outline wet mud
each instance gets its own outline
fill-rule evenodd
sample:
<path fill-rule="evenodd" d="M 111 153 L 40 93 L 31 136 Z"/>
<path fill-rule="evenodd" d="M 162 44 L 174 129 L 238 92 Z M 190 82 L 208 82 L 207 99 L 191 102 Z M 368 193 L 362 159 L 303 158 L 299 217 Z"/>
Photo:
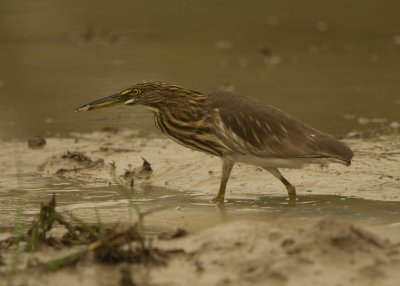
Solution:
<path fill-rule="evenodd" d="M 297 188 L 298 196 L 295 206 L 289 202 L 284 188 L 279 181 L 257 167 L 236 163 L 228 186 L 225 205 L 216 205 L 209 202 L 218 189 L 220 177 L 220 161 L 216 158 L 184 148 L 166 139 L 142 137 L 130 130 L 107 130 L 88 134 L 73 134 L 65 138 L 46 138 L 46 145 L 39 149 L 27 147 L 26 142 L 4 141 L 0 142 L 1 232 L 0 279 L 12 284 L 41 285 L 47 283 L 97 285 L 185 285 L 255 285 L 267 282 L 271 285 L 308 285 L 312 284 L 337 285 L 396 285 L 398 280 L 400 229 L 400 175 L 398 168 L 400 161 L 400 136 L 395 134 L 380 135 L 370 138 L 352 138 L 344 139 L 356 153 L 351 167 L 332 164 L 328 167 L 308 166 L 301 170 L 281 170 Z M 57 207 L 47 204 L 46 212 L 40 215 L 38 205 L 50 201 L 55 192 L 57 199 Z M 36 217 L 49 218 L 52 224 L 38 222 Z M 142 261 L 137 256 L 141 250 L 145 255 Z M 113 244 L 112 234 L 119 238 Z M 103 245 L 104 238 L 112 244 Z M 34 233 L 38 239 L 30 239 Z"/>

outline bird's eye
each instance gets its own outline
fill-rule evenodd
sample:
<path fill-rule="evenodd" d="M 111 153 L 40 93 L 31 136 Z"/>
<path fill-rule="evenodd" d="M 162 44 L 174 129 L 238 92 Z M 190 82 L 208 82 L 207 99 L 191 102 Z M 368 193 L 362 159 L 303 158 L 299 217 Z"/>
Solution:
<path fill-rule="evenodd" d="M 139 89 L 136 88 L 132 90 L 132 92 L 134 95 L 138 95 L 140 93 Z"/>

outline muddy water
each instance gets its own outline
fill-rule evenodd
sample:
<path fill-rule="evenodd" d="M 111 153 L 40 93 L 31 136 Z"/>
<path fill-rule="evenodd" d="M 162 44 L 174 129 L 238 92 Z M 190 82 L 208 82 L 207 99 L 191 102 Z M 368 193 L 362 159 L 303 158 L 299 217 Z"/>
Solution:
<path fill-rule="evenodd" d="M 185 228 L 191 232 L 195 232 L 223 223 L 236 220 L 247 220 L 262 221 L 277 225 L 307 226 L 324 217 L 334 218 L 359 224 L 377 233 L 396 241 L 400 240 L 400 202 L 384 202 L 330 195 L 300 195 L 296 206 L 291 205 L 285 197 L 276 197 L 267 195 L 256 197 L 246 197 L 229 199 L 224 206 L 217 206 L 210 203 L 208 196 L 191 193 L 179 192 L 173 189 L 149 187 L 136 187 L 133 193 L 135 204 L 141 212 L 155 210 L 155 212 L 145 218 L 146 232 L 151 233 L 158 233 L 162 231 L 172 231 L 176 228 Z M 137 218 L 134 209 L 130 208 L 125 195 L 118 193 L 118 187 L 76 188 L 76 184 L 54 182 L 40 188 L 26 188 L 23 192 L 14 190 L 2 195 L 0 201 L 2 207 L 0 213 L 2 220 L 0 224 L 0 232 L 14 232 L 15 224 L 22 226 L 31 224 L 32 216 L 36 214 L 40 203 L 49 200 L 52 194 L 56 191 L 60 211 L 77 216 L 88 222 L 96 223 L 99 219 L 105 223 L 113 223 Z"/>
<path fill-rule="evenodd" d="M 206 92 L 225 86 L 275 105 L 323 130 L 341 136 L 353 129 L 360 128 L 357 118 L 386 118 L 387 123 L 400 119 L 400 83 L 398 79 L 400 63 L 400 19 L 397 12 L 400 8 L 399 1 L 380 2 L 375 0 L 337 1 L 329 3 L 313 0 L 305 2 L 259 1 L 250 5 L 242 1 L 160 1 L 119 1 L 117 5 L 111 5 L 108 1 L 88 0 L 71 3 L 61 1 L 39 0 L 34 2 L 20 1 L 1 1 L 0 6 L 0 137 L 5 138 L 15 137 L 24 138 L 34 135 L 65 133 L 72 131 L 92 131 L 105 126 L 127 126 L 149 132 L 153 127 L 150 113 L 140 108 L 123 107 L 86 114 L 72 114 L 74 108 L 90 100 L 119 91 L 134 82 L 146 79 L 166 81 Z M 351 121 L 343 118 L 346 113 L 355 116 Z"/>
<path fill-rule="evenodd" d="M 136 178 L 133 190 L 129 190 L 129 184 L 124 189 L 132 196 L 135 206 L 142 212 L 155 211 L 145 218 L 146 230 L 153 233 L 180 227 L 193 232 L 234 220 L 254 220 L 289 226 L 310 225 L 323 216 L 353 222 L 395 241 L 400 240 L 400 178 L 397 169 L 400 159 L 400 139 L 398 135 L 366 140 L 352 140 L 347 142 L 359 153 L 350 168 L 334 164 L 327 169 L 308 167 L 303 170 L 284 170 L 284 174 L 297 186 L 298 198 L 296 205 L 289 203 L 284 188 L 278 180 L 252 166 L 238 165 L 233 170 L 226 195 L 227 200 L 223 208 L 209 202 L 218 189 L 220 174 L 220 162 L 215 158 L 182 147 L 166 139 L 135 138 L 131 130 L 119 133 L 74 134 L 75 138 L 59 138 L 49 139 L 44 149 L 30 150 L 25 143 L 13 142 L 0 142 L 0 172 L 0 218 L 0 232 L 15 232 L 15 227 L 29 225 L 41 202 L 48 201 L 52 194 L 56 192 L 59 211 L 77 216 L 86 221 L 110 223 L 137 219 L 135 209 L 129 208 L 126 192 L 121 192 L 121 185 L 115 180 L 126 171 L 141 165 L 143 156 L 151 162 L 153 170 L 149 178 Z M 82 169 L 78 162 L 61 159 L 67 150 L 86 153 L 93 160 L 104 159 L 105 167 Z M 118 150 L 128 142 L 132 151 L 127 152 L 115 151 L 98 152 L 103 148 Z M 115 164 L 114 176 L 109 172 L 109 163 Z M 57 176 L 59 169 L 73 170 Z"/>

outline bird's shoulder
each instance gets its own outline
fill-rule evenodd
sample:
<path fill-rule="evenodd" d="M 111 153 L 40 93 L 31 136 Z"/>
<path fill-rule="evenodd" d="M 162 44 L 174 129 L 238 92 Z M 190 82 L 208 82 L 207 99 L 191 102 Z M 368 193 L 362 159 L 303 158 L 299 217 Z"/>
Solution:
<path fill-rule="evenodd" d="M 233 112 L 238 111 L 245 111 L 244 108 L 251 108 L 246 110 L 247 111 L 252 113 L 255 115 L 261 115 L 266 112 L 268 112 L 275 108 L 269 105 L 267 105 L 251 97 L 244 96 L 235 92 L 220 90 L 208 94 L 208 101 L 211 107 L 220 109 L 229 110 Z"/>

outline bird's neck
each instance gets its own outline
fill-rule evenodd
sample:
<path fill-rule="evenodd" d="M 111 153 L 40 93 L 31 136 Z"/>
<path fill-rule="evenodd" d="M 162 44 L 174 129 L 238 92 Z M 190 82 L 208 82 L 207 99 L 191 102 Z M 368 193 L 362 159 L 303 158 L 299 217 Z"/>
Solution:
<path fill-rule="evenodd" d="M 207 123 L 207 114 L 205 114 L 205 110 L 197 105 L 196 107 L 192 106 L 185 108 L 177 108 L 179 107 L 172 108 L 164 106 L 157 108 L 149 108 L 154 112 L 155 120 L 155 125 L 164 133 L 168 134 L 168 129 L 175 128 L 172 126 L 183 126 L 195 128 L 198 126 L 203 126 L 205 121 Z"/>
<path fill-rule="evenodd" d="M 144 103 L 145 107 L 146 106 L 157 115 L 168 115 L 178 119 L 187 120 L 197 120 L 205 116 L 206 109 L 205 107 L 207 96 L 198 92 L 191 90 L 173 86 L 170 88 L 159 91 L 159 100 Z"/>

